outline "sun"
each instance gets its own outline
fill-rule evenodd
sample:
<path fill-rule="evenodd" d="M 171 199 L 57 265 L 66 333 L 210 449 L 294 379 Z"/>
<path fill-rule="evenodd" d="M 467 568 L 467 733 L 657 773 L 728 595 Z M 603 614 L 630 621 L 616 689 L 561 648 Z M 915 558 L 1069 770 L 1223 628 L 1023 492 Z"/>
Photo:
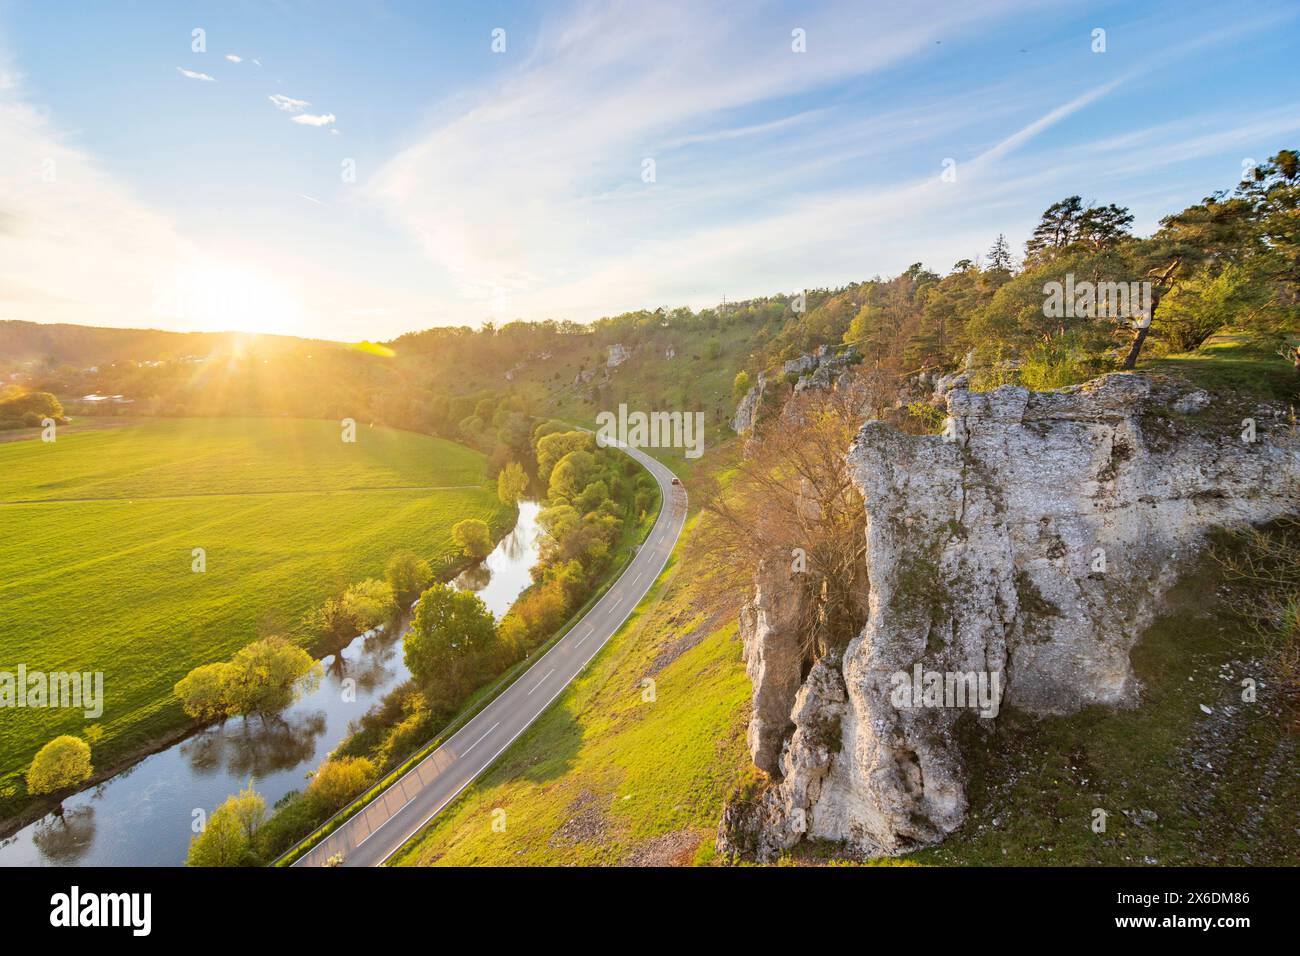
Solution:
<path fill-rule="evenodd" d="M 179 319 L 192 331 L 280 332 L 293 334 L 300 329 L 303 318 L 303 305 L 290 287 L 256 270 L 219 260 L 205 260 L 181 268 L 158 284 L 153 305 L 153 314 L 156 318 Z"/>

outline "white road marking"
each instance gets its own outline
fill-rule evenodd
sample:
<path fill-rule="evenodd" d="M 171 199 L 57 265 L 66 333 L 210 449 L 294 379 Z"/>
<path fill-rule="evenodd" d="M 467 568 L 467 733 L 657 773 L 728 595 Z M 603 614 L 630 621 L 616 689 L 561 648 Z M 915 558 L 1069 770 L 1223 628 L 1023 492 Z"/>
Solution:
<path fill-rule="evenodd" d="M 547 674 L 542 677 L 540 681 L 529 691 L 528 691 L 526 696 L 530 696 L 556 671 L 553 667 Z"/>
<path fill-rule="evenodd" d="M 459 755 L 462 757 L 467 756 L 471 750 L 475 747 L 493 731 L 500 726 L 500 720 L 482 735 L 461 754 Z"/>
<path fill-rule="evenodd" d="M 390 822 L 398 816 L 420 795 L 418 791 L 416 796 L 409 799 L 400 806 L 397 811 L 392 813 L 377 827 L 372 830 L 360 841 L 356 844 L 356 848 L 360 848 L 363 844 L 381 830 Z M 459 756 L 464 756 L 488 735 L 500 725 L 499 720 Z M 398 788 L 405 780 L 407 775 L 403 775 L 401 779 L 391 787 L 388 792 Z"/>

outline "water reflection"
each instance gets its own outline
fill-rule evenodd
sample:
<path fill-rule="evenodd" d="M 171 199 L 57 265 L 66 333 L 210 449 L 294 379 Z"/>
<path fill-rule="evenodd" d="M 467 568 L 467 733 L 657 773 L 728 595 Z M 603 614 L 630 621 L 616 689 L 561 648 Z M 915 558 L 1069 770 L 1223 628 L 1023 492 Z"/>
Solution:
<path fill-rule="evenodd" d="M 58 814 L 52 814 L 36 824 L 33 836 L 33 842 L 49 863 L 56 865 L 72 865 L 79 862 L 93 843 L 96 831 L 94 807 L 83 806 Z"/>
<path fill-rule="evenodd" d="M 317 741 L 329 727 L 324 710 L 307 714 L 294 714 L 288 717 L 272 717 L 263 722 L 255 720 L 232 721 L 236 726 L 202 734 L 182 743 L 179 748 L 194 773 L 204 776 L 219 773 L 227 777 L 246 778 L 252 776 L 259 780 L 280 771 L 296 767 L 317 753 Z"/>
<path fill-rule="evenodd" d="M 541 530 L 536 520 L 541 508 L 538 502 L 524 501 L 519 504 L 519 519 L 514 530 L 501 541 L 482 563 L 464 572 L 455 579 L 455 586 L 476 592 L 499 621 L 521 592 L 531 584 L 531 569 L 537 560 Z"/>
<path fill-rule="evenodd" d="M 165 866 L 182 864 L 189 843 L 195 809 L 211 810 L 247 785 L 250 777 L 269 805 L 305 785 L 306 777 L 349 732 L 349 727 L 409 676 L 401 654 L 401 627 L 390 632 L 360 636 L 338 654 L 323 661 L 325 672 L 317 688 L 276 718 L 227 721 L 224 725 L 211 727 L 149 757 L 95 787 L 64 800 L 62 816 L 50 814 L 0 843 L 0 866 L 57 865 Z M 475 591 L 499 620 L 531 580 L 531 566 L 536 562 L 539 530 L 536 523 L 539 505 L 522 501 L 517 526 L 478 567 L 456 582 Z"/>

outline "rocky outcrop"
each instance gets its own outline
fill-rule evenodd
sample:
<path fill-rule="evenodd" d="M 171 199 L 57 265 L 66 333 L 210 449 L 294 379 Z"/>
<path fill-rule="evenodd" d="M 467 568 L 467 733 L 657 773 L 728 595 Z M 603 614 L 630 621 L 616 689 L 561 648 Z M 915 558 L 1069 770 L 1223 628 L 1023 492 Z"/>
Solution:
<path fill-rule="evenodd" d="M 803 619 L 803 598 L 788 567 L 768 561 L 761 564 L 756 575 L 757 586 L 754 599 L 742 607 L 740 614 L 740 633 L 743 643 L 746 669 L 753 686 L 752 715 L 748 730 L 748 745 L 754 765 L 771 774 L 778 773 L 782 744 L 793 728 L 791 710 L 802 681 L 801 623 Z"/>
<path fill-rule="evenodd" d="M 851 349 L 837 353 L 823 345 L 813 352 L 782 363 L 780 377 L 799 376 L 794 380 L 793 389 L 796 394 L 807 390 L 833 387 L 840 375 L 858 360 L 857 354 Z M 759 373 L 754 385 L 749 389 L 738 405 L 731 424 L 734 432 L 744 435 L 750 432 L 755 428 L 770 381 L 766 370 Z"/>
<path fill-rule="evenodd" d="M 768 859 L 808 837 L 839 841 L 861 855 L 894 854 L 941 839 L 961 825 L 967 808 L 963 721 L 975 729 L 1009 705 L 1034 715 L 1067 714 L 1089 705 L 1133 706 L 1140 693 L 1128 656 L 1140 632 L 1153 621 L 1178 573 L 1211 528 L 1261 522 L 1300 510 L 1300 441 L 1277 407 L 1231 407 L 1181 383 L 1119 373 L 1055 393 L 1032 393 L 1016 386 L 972 394 L 959 379 L 943 382 L 949 418 L 944 436 L 908 436 L 879 421 L 865 424 L 848 454 L 865 503 L 870 592 L 868 623 L 842 653 L 817 662 L 794 696 L 777 766 L 762 796 L 729 809 L 719 837 L 720 850 Z M 768 709 L 763 715 L 763 757 L 774 749 L 769 730 L 781 722 Z M 782 700 L 790 693 L 783 682 L 777 690 L 755 687 L 755 699 Z"/>
<path fill-rule="evenodd" d="M 815 362 L 813 366 L 804 372 L 794 385 L 795 395 L 810 390 L 832 388 L 841 375 L 858 360 L 857 353 L 852 349 L 833 354 L 826 346 L 822 346 L 814 354 Z"/>
<path fill-rule="evenodd" d="M 746 434 L 752 431 L 757 422 L 758 413 L 761 407 L 768 384 L 766 372 L 760 372 L 754 384 L 747 392 L 738 405 L 731 424 L 733 430 L 738 434 Z"/>
<path fill-rule="evenodd" d="M 631 355 L 631 350 L 619 342 L 608 347 L 606 367 L 610 369 L 615 368 L 626 362 Z"/>

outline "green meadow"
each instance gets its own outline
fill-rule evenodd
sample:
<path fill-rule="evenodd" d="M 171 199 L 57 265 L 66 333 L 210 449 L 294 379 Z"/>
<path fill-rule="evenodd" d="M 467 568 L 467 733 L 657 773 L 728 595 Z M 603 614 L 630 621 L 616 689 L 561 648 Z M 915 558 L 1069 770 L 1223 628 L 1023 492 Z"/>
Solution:
<path fill-rule="evenodd" d="M 196 665 L 221 660 L 260 636 L 278 632 L 307 643 L 300 621 L 308 611 L 363 577 L 381 576 L 389 555 L 406 547 L 432 559 L 452 551 L 450 527 L 464 517 L 484 518 L 500 530 L 508 515 L 484 480 L 484 458 L 470 449 L 430 436 L 358 424 L 355 443 L 344 443 L 338 422 L 279 419 L 138 420 L 119 427 L 64 435 L 51 444 L 32 439 L 0 443 L 0 670 L 104 672 L 104 714 L 93 722 L 76 710 L 0 709 L 0 818 L 24 790 L 20 776 L 39 746 L 60 733 L 83 733 L 90 722 L 103 729 L 92 755 L 97 768 L 108 766 L 186 721 L 171 692 L 174 683 Z M 205 549 L 206 571 L 193 571 L 195 547 Z"/>

